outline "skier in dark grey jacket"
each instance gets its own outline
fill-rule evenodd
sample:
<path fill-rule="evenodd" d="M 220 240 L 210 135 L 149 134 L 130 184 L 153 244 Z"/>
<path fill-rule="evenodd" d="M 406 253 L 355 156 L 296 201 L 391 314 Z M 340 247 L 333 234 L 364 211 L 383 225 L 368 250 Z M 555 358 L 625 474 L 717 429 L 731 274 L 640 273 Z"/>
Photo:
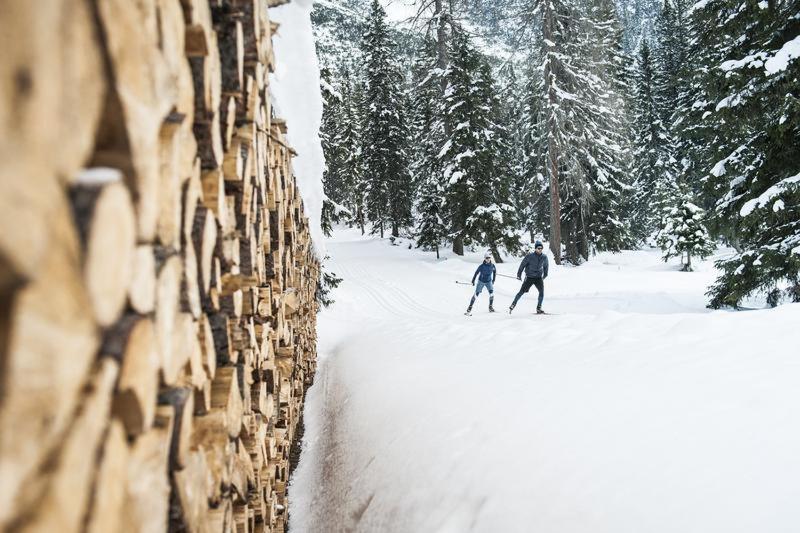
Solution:
<path fill-rule="evenodd" d="M 521 296 L 529 291 L 532 286 L 536 286 L 538 293 L 537 314 L 544 314 L 542 306 L 544 295 L 544 289 L 543 280 L 547 278 L 549 264 L 547 256 L 543 254 L 543 245 L 541 241 L 535 241 L 535 253 L 528 254 L 523 260 L 518 270 L 517 279 L 520 279 L 524 270 L 526 276 L 520 289 L 513 301 L 509 309 L 509 314 L 512 312 Z"/>

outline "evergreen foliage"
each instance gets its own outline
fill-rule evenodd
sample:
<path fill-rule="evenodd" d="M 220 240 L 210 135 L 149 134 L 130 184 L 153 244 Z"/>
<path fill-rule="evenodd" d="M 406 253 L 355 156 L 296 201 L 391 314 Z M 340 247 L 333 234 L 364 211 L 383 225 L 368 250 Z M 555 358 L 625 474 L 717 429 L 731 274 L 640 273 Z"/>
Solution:
<path fill-rule="evenodd" d="M 712 307 L 736 306 L 750 294 L 768 294 L 770 303 L 795 299 L 800 278 L 800 100 L 800 62 L 788 55 L 788 47 L 797 45 L 800 32 L 800 3 L 789 1 L 735 4 L 713 0 L 695 10 L 693 16 L 697 26 L 715 27 L 716 31 L 703 34 L 704 43 L 717 52 L 702 58 L 713 61 L 696 65 L 703 74 L 699 79 L 714 107 L 703 118 L 714 133 L 706 144 L 708 167 L 707 190 L 716 201 L 714 207 L 715 226 L 737 246 L 737 254 L 717 263 L 723 273 L 709 292 Z"/>
<path fill-rule="evenodd" d="M 336 24 L 337 30 L 318 29 L 325 106 L 321 133 L 326 159 L 324 225 L 346 222 L 379 233 L 410 230 L 420 247 L 437 252 L 447 243 L 459 254 L 467 247 L 490 248 L 498 261 L 502 250 L 515 251 L 523 233 L 532 239 L 549 232 L 553 260 L 579 264 L 601 249 L 614 251 L 638 244 L 662 244 L 666 256 L 703 257 L 717 241 L 733 246 L 737 252 L 717 263 L 721 275 L 709 292 L 712 307 L 737 306 L 748 296 L 765 295 L 770 304 L 800 299 L 800 147 L 799 60 L 800 6 L 796 1 L 664 0 L 498 0 L 490 5 L 432 0 L 422 5 L 417 26 L 389 25 L 377 0 L 343 0 L 343 4 L 321 3 L 313 9 L 322 25 Z M 507 58 L 499 50 L 504 44 L 518 48 L 522 53 Z"/>
<path fill-rule="evenodd" d="M 664 258 L 665 262 L 672 257 L 680 257 L 683 266 L 682 271 L 693 271 L 692 258 L 705 258 L 713 252 L 715 245 L 704 225 L 703 221 L 705 214 L 704 210 L 695 204 L 691 194 L 685 186 L 675 196 L 675 205 L 667 210 L 664 217 L 664 226 L 658 237 L 658 243 L 665 253 Z"/>
<path fill-rule="evenodd" d="M 411 209 L 413 192 L 409 167 L 409 134 L 406 113 L 408 107 L 404 78 L 395 56 L 396 47 L 391 38 L 384 11 L 378 0 L 373 0 L 368 20 L 368 28 L 363 37 L 362 46 L 365 72 L 364 109 L 362 117 L 362 159 L 366 194 L 365 203 L 366 217 L 382 235 L 389 226 L 392 236 L 399 236 L 400 229 L 411 225 Z"/>

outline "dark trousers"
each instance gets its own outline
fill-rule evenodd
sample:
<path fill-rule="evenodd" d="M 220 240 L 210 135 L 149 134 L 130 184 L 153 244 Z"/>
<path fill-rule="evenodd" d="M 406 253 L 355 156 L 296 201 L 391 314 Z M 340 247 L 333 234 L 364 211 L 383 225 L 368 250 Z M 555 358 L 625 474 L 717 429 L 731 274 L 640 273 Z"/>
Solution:
<path fill-rule="evenodd" d="M 513 300 L 512 307 L 515 307 L 521 296 L 529 291 L 532 286 L 536 286 L 538 293 L 538 298 L 537 309 L 540 309 L 542 305 L 544 296 L 544 290 L 543 279 L 541 278 L 526 277 L 519 291 Z"/>

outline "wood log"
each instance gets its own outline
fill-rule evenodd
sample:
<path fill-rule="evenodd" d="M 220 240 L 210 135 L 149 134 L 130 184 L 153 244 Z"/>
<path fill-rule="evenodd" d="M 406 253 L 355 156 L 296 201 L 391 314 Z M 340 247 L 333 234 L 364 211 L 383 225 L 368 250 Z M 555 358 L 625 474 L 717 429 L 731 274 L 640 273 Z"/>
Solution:
<path fill-rule="evenodd" d="M 210 39 L 210 34 L 212 30 L 212 23 L 210 7 L 208 2 L 204 0 L 180 0 L 184 10 L 186 25 L 186 33 L 185 37 L 186 47 L 186 55 L 189 57 L 200 57 L 208 55 L 211 46 Z"/>
<path fill-rule="evenodd" d="M 195 318 L 199 318 L 202 311 L 201 300 L 201 292 L 198 268 L 198 259 L 195 252 L 194 242 L 190 240 L 185 242 L 181 252 L 182 260 L 182 274 L 180 292 L 180 309 L 191 314 Z M 210 258 L 207 265 L 210 272 Z"/>
<path fill-rule="evenodd" d="M 125 531 L 140 533 L 166 533 L 168 520 L 169 500 L 168 464 L 171 439 L 173 410 L 168 407 L 160 407 L 154 428 L 137 438 L 131 449 L 128 463 L 125 488 L 126 492 L 123 513 L 120 518 L 125 525 Z"/>
<path fill-rule="evenodd" d="M 78 412 L 55 460 L 45 465 L 38 474 L 46 483 L 44 495 L 33 507 L 23 511 L 18 527 L 12 524 L 10 529 L 22 532 L 33 532 L 55 530 L 76 533 L 82 530 L 83 520 L 88 508 L 91 484 L 96 470 L 95 456 L 102 443 L 110 410 L 112 393 L 118 370 L 116 363 L 108 358 L 100 361 L 83 394 Z"/>
<path fill-rule="evenodd" d="M 200 451 L 204 454 L 208 468 L 208 474 L 207 495 L 209 503 L 216 504 L 222 499 L 222 489 L 230 484 L 230 473 L 227 458 L 230 452 L 230 438 L 228 434 L 226 414 L 225 409 L 217 408 L 204 415 L 195 417 L 193 421 L 193 431 L 191 443 L 192 449 Z"/>
<path fill-rule="evenodd" d="M 135 221 L 129 193 L 120 180 L 122 175 L 117 171 L 109 169 L 95 169 L 83 173 L 81 179 L 69 189 L 74 220 L 82 243 L 84 278 L 96 320 L 100 326 L 108 326 L 118 318 L 123 309 L 131 280 L 135 242 Z"/>
<path fill-rule="evenodd" d="M 170 406 L 174 411 L 172 438 L 170 446 L 170 470 L 178 470 L 188 466 L 191 441 L 191 437 L 193 432 L 194 396 L 192 389 L 188 388 L 173 388 L 164 390 L 160 393 L 158 399 L 159 403 Z"/>
<path fill-rule="evenodd" d="M 171 83 L 164 59 L 158 47 L 158 24 L 155 0 L 132 2 L 128 0 L 97 0 L 99 16 L 103 28 L 113 76 L 113 90 L 109 91 L 97 139 L 96 151 L 93 160 L 97 166 L 108 166 L 122 170 L 135 194 L 139 239 L 143 242 L 151 242 L 155 235 L 158 219 L 159 193 L 159 133 L 164 119 L 176 101 L 176 86 Z"/>
<path fill-rule="evenodd" d="M 175 316 L 172 333 L 171 354 L 167 366 L 162 369 L 162 375 L 166 384 L 171 385 L 177 384 L 184 370 L 188 365 L 192 357 L 193 352 L 200 350 L 198 335 L 198 324 L 190 313 L 180 312 Z"/>
<path fill-rule="evenodd" d="M 124 428 L 121 422 L 112 420 L 106 435 L 106 439 L 101 453 L 100 466 L 94 482 L 93 498 L 91 503 L 87 527 L 87 533 L 121 533 L 125 532 L 125 526 L 120 519 L 125 499 L 125 485 L 124 481 L 127 473 L 129 451 Z"/>
<path fill-rule="evenodd" d="M 0 228 L 0 252 L 10 271 L 22 279 L 35 279 L 41 272 L 40 263 L 49 252 L 50 220 L 61 204 L 59 176 L 70 179 L 87 163 L 95 144 L 95 136 L 106 89 L 102 52 L 90 5 L 82 0 L 64 0 L 43 8 L 38 2 L 4 2 L 0 25 L 0 49 L 4 50 L 0 68 L 0 79 L 6 80 L 0 87 L 0 175 Z M 4 514 L 0 506 L 0 523 Z"/>
<path fill-rule="evenodd" d="M 242 398 L 238 384 L 238 380 L 235 367 L 218 367 L 216 376 L 212 382 L 212 409 L 225 409 L 228 435 L 232 438 L 237 438 L 241 430 L 243 409 Z"/>
<path fill-rule="evenodd" d="M 198 252 L 197 256 L 198 268 L 200 276 L 200 286 L 201 294 L 207 295 L 211 287 L 212 270 L 213 262 L 213 255 L 217 245 L 217 226 L 215 218 L 212 212 L 204 206 L 199 206 L 196 211 L 193 223 L 193 227 L 191 236 L 193 248 Z"/>
<path fill-rule="evenodd" d="M 159 135 L 159 211 L 157 221 L 157 235 L 158 241 L 162 246 L 180 249 L 181 243 L 180 237 L 182 197 L 182 184 L 187 175 L 182 177 L 180 166 L 181 158 L 180 135 L 180 127 L 185 119 L 184 115 L 173 112 L 166 118 L 161 127 Z"/>
<path fill-rule="evenodd" d="M 101 354 L 115 359 L 120 365 L 120 375 L 113 403 L 113 413 L 123 424 L 128 435 L 134 437 L 148 430 L 154 421 L 158 388 L 159 355 L 155 337 L 155 330 L 151 318 L 131 314 L 123 317 L 106 335 Z"/>
<path fill-rule="evenodd" d="M 222 228 L 226 228 L 228 224 L 227 217 L 227 209 L 225 199 L 224 179 L 222 173 L 219 169 L 213 169 L 202 172 L 201 178 L 203 193 L 203 203 L 207 208 L 212 210 L 217 220 Z"/>
<path fill-rule="evenodd" d="M 202 451 L 193 451 L 188 454 L 185 468 L 172 472 L 173 486 L 180 508 L 180 519 L 174 530 L 184 526 L 189 533 L 211 533 L 208 522 L 208 506 L 207 487 L 209 475 L 205 455 Z"/>
<path fill-rule="evenodd" d="M 132 264 L 132 271 L 131 282 L 128 288 L 128 301 L 131 308 L 138 313 L 143 314 L 150 314 L 155 308 L 156 282 L 156 265 L 153 247 L 150 245 L 140 245 L 135 248 Z"/>
<path fill-rule="evenodd" d="M 168 384 L 174 384 L 181 366 L 172 360 L 176 358 L 174 352 L 175 322 L 177 317 L 179 302 L 180 283 L 182 272 L 181 259 L 169 249 L 156 248 L 157 279 L 155 319 L 156 334 L 160 357 L 160 365 L 163 379 Z"/>
<path fill-rule="evenodd" d="M 213 330 L 211 324 L 207 315 L 203 314 L 200 318 L 198 326 L 203 359 L 203 365 L 210 380 L 215 377 L 217 363 L 217 356 Z"/>
<path fill-rule="evenodd" d="M 14 503 L 26 479 L 31 476 L 63 433 L 69 422 L 85 378 L 94 359 L 98 341 L 89 298 L 84 287 L 78 263 L 79 246 L 65 195 L 58 196 L 60 205 L 48 220 L 49 251 L 38 265 L 39 273 L 35 281 L 3 295 L 3 309 L 9 310 L 5 323 L 7 330 L 5 350 L 0 353 L 0 434 L 9 435 L 12 427 L 14 438 L 0 438 L 0 528 L 19 507 Z"/>

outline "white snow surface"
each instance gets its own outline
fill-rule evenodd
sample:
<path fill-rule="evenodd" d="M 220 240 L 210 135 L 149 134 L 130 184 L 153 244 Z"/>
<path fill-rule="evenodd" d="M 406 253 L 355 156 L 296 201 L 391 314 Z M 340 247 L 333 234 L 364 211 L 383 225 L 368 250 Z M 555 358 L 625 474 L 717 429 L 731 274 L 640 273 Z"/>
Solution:
<path fill-rule="evenodd" d="M 322 101 L 319 70 L 310 17 L 313 0 L 294 0 L 290 3 L 268 10 L 273 21 L 281 24 L 272 41 L 276 58 L 275 74 L 271 75 L 270 86 L 277 116 L 285 118 L 288 130 L 287 137 L 292 147 L 297 151 L 298 155 L 293 161 L 293 167 L 309 220 L 315 249 L 320 258 L 325 255 L 323 234 L 321 228 L 321 218 L 324 195 L 322 181 L 325 164 L 319 133 L 322 114 Z"/>
<path fill-rule="evenodd" d="M 487 312 L 487 292 L 481 294 L 471 318 L 463 315 L 473 288 L 453 281 L 468 282 L 480 261 L 480 252 L 437 261 L 434 255 L 340 229 L 327 244 L 333 271 L 345 280 L 333 295 L 337 303 L 319 316 L 320 368 L 307 397 L 302 455 L 290 485 L 290 531 L 427 532 L 668 533 L 797 532 L 800 521 L 800 354 L 797 349 L 800 304 L 742 312 L 708 311 L 704 292 L 715 276 L 711 262 L 700 262 L 695 273 L 678 272 L 678 262 L 663 263 L 658 250 L 599 255 L 578 268 L 550 265 L 544 308 L 554 315 L 534 316 L 536 288 L 522 299 L 511 317 L 505 312 L 520 282 L 497 275 L 494 315 Z M 498 274 L 515 276 L 518 259 L 498 265 Z"/>

